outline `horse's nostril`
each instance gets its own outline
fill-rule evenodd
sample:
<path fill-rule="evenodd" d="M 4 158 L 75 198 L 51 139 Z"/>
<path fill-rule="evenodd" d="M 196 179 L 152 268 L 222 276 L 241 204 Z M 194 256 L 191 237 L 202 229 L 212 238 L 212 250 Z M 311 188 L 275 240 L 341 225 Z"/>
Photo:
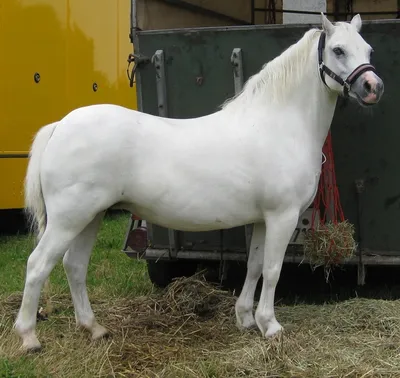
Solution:
<path fill-rule="evenodd" d="M 364 89 L 368 92 L 371 92 L 371 86 L 368 81 L 365 81 L 363 87 L 364 85 Z"/>

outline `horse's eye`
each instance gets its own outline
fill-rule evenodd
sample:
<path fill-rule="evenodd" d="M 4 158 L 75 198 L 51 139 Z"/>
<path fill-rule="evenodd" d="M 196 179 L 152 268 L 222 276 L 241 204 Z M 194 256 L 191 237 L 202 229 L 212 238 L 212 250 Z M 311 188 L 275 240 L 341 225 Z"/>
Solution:
<path fill-rule="evenodd" d="M 342 48 L 338 47 L 337 47 L 333 49 L 333 52 L 338 56 L 343 55 L 345 54 Z"/>

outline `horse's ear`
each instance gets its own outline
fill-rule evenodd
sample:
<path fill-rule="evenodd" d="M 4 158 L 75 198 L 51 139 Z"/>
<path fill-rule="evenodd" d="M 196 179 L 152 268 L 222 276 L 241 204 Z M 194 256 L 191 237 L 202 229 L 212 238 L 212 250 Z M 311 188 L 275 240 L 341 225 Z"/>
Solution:
<path fill-rule="evenodd" d="M 322 27 L 325 32 L 328 36 L 332 34 L 334 29 L 334 26 L 322 12 L 321 11 L 322 23 Z"/>
<path fill-rule="evenodd" d="M 360 14 L 358 14 L 354 16 L 351 21 L 351 25 L 352 25 L 356 28 L 357 32 L 360 32 L 362 26 L 362 22 Z"/>

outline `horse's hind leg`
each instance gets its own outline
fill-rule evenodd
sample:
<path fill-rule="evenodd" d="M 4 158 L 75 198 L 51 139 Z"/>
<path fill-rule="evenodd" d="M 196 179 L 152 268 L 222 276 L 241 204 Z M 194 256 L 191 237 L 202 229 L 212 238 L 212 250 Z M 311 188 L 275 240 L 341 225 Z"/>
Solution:
<path fill-rule="evenodd" d="M 37 350 L 41 348 L 40 342 L 37 338 L 35 330 L 37 309 L 40 296 L 41 290 L 45 281 L 48 277 L 56 264 L 69 248 L 70 244 L 80 231 L 80 229 L 72 228 L 64 228 L 58 223 L 52 223 L 50 220 L 45 231 L 38 244 L 28 259 L 27 266 L 25 284 L 22 302 L 15 324 L 16 331 L 22 339 L 23 344 L 22 347 L 25 350 Z"/>
<path fill-rule="evenodd" d="M 75 310 L 76 325 L 85 328 L 91 332 L 93 339 L 97 339 L 107 334 L 107 330 L 96 322 L 89 300 L 87 291 L 86 282 L 87 270 L 92 250 L 95 243 L 97 233 L 105 213 L 103 212 L 97 215 L 74 240 L 63 259 L 64 268 L 67 275 Z"/>
<path fill-rule="evenodd" d="M 256 326 L 253 314 L 254 295 L 257 285 L 262 273 L 264 253 L 265 233 L 265 223 L 256 223 L 253 227 L 253 231 L 250 246 L 249 257 L 247 263 L 247 272 L 244 284 L 240 295 L 235 305 L 237 324 L 239 328 L 251 328 Z"/>

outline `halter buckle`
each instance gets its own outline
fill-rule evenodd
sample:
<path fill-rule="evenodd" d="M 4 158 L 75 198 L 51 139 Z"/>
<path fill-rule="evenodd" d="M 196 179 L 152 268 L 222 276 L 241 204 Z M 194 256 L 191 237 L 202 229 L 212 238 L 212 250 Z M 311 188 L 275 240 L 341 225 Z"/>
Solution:
<path fill-rule="evenodd" d="M 348 90 L 346 91 L 350 91 L 351 87 L 351 85 L 346 81 L 345 80 L 343 86 Z"/>

